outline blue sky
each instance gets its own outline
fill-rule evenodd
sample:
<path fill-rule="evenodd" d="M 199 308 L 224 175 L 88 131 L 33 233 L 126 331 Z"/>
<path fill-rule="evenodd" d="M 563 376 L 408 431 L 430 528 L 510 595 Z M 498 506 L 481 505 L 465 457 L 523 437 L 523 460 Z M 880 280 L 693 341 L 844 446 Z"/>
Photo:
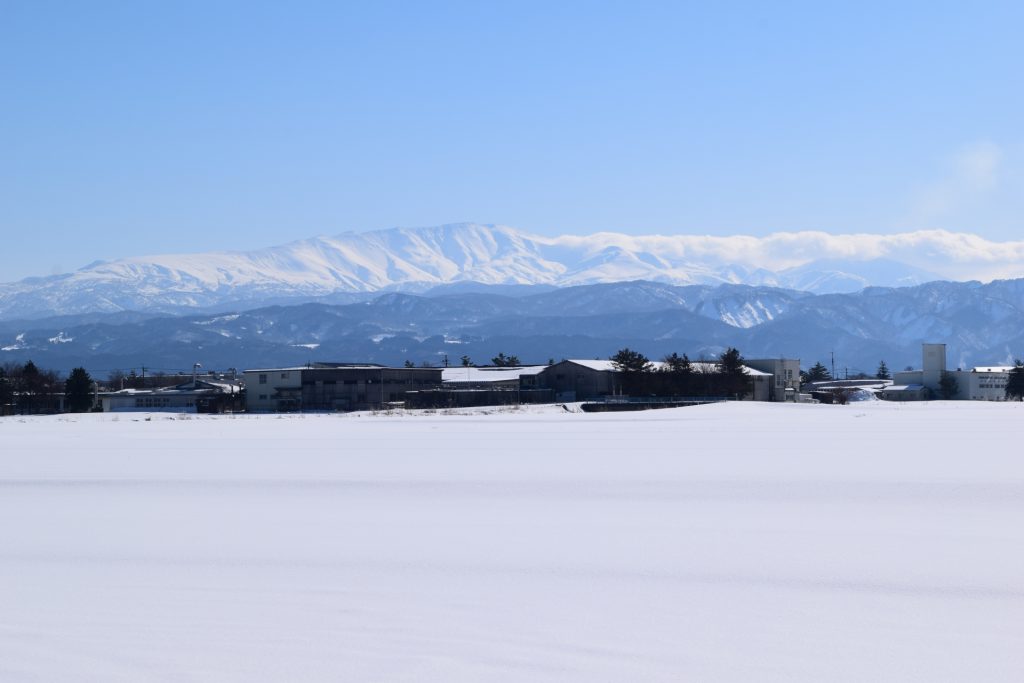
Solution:
<path fill-rule="evenodd" d="M 82 3 L 6 0 L 0 7 L 0 282 L 70 270 L 94 260 L 151 253 L 257 248 L 319 234 L 464 221 L 497 222 L 544 234 L 620 231 L 629 233 L 766 234 L 784 230 L 887 233 L 925 228 L 969 231 L 997 241 L 1024 238 L 1024 51 L 1021 47 L 1024 3 L 842 3 L 584 3 L 99 2 Z"/>

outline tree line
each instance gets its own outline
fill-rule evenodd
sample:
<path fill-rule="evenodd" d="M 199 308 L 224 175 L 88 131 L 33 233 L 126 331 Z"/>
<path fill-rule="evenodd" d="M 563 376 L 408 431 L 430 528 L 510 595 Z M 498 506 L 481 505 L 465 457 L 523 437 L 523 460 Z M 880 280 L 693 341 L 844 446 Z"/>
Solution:
<path fill-rule="evenodd" d="M 625 347 L 609 358 L 621 374 L 621 386 L 623 393 L 631 395 L 694 397 L 730 397 L 741 398 L 751 392 L 751 381 L 744 368 L 744 359 L 737 349 L 730 347 L 713 360 L 691 361 L 685 353 L 681 356 L 674 352 L 664 357 L 660 366 L 656 366 L 642 353 Z"/>
<path fill-rule="evenodd" d="M 88 372 L 82 367 L 74 368 L 66 379 L 62 380 L 57 372 L 40 368 L 30 360 L 25 363 L 7 363 L 0 367 L 0 415 L 57 413 L 62 411 L 69 412 L 85 412 L 92 409 L 94 396 L 93 381 Z"/>

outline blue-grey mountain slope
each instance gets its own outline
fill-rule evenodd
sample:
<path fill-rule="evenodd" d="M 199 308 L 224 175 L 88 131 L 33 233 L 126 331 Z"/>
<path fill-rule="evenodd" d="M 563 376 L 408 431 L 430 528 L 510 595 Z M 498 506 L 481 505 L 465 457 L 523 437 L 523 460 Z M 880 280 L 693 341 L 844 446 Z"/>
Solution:
<path fill-rule="evenodd" d="M 883 358 L 892 369 L 919 364 L 922 341 L 947 342 L 951 366 L 1004 363 L 1024 354 L 1024 279 L 983 283 L 938 282 L 903 288 L 869 288 L 857 293 L 817 295 L 779 288 L 738 285 L 679 287 L 650 281 L 577 286 L 516 296 L 478 292 L 429 296 L 392 292 L 345 306 L 313 303 L 207 315 L 143 317 L 123 313 L 0 323 L 0 363 L 33 360 L 39 365 L 65 370 L 80 364 L 99 374 L 119 368 L 189 369 L 195 361 L 216 368 L 301 364 L 312 361 L 369 361 L 393 364 L 457 362 L 464 355 L 482 364 L 501 351 L 535 364 L 565 357 L 606 358 L 624 345 L 656 358 L 671 352 L 687 353 L 693 358 L 715 355 L 727 346 L 735 346 L 748 357 L 781 356 L 801 358 L 805 366 L 835 357 L 839 370 L 872 372 Z"/>

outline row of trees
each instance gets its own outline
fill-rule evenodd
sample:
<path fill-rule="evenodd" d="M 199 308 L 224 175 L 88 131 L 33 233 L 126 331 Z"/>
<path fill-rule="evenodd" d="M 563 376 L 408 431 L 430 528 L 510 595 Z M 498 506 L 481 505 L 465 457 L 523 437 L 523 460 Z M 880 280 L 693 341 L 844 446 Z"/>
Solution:
<path fill-rule="evenodd" d="M 70 412 L 84 412 L 91 409 L 93 402 L 93 382 L 87 371 L 81 367 L 73 369 L 67 379 L 62 381 L 57 373 L 51 370 L 41 369 L 30 360 L 24 364 L 10 363 L 0 367 L 0 414 L 33 414 L 59 412 L 63 398 L 64 410 Z"/>
<path fill-rule="evenodd" d="M 819 362 L 806 371 L 801 373 L 801 381 L 805 383 L 828 381 L 833 379 L 833 375 L 826 366 Z M 881 360 L 874 376 L 861 372 L 848 376 L 849 379 L 873 379 L 887 380 L 892 378 L 891 373 L 885 361 Z"/>
<path fill-rule="evenodd" d="M 622 372 L 622 392 L 634 395 L 674 396 L 727 396 L 741 398 L 750 392 L 750 380 L 743 367 L 744 359 L 737 349 L 730 347 L 714 360 L 692 362 L 685 353 L 681 356 L 674 352 L 663 358 L 661 367 L 657 367 L 643 354 L 627 347 L 620 350 L 610 358 L 614 366 Z"/>
<path fill-rule="evenodd" d="M 506 356 L 503 352 L 499 352 L 499 354 L 491 359 L 491 365 L 495 367 L 520 367 L 522 364 L 518 356 L 512 355 Z M 460 359 L 460 363 L 462 367 L 477 367 L 469 355 L 463 355 Z M 417 367 L 415 363 L 409 359 L 404 362 L 404 367 L 409 368 Z M 428 361 L 423 361 L 420 367 L 433 367 L 433 364 Z M 547 364 L 553 364 L 555 360 L 551 359 Z M 445 356 L 445 365 L 447 368 L 447 356 Z"/>
<path fill-rule="evenodd" d="M 826 382 L 831 379 L 834 379 L 832 374 L 823 366 L 820 360 L 807 371 L 800 374 L 800 382 Z M 893 377 L 885 360 L 879 360 L 879 369 L 875 371 L 873 376 L 866 373 L 858 373 L 854 375 L 850 375 L 848 379 L 857 380 L 875 379 L 882 380 L 891 380 Z"/>

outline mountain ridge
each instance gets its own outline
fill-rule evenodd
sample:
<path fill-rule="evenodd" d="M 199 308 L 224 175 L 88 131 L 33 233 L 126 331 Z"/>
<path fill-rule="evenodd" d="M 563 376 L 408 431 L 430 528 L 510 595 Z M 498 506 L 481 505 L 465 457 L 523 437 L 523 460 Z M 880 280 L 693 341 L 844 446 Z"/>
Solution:
<path fill-rule="evenodd" d="M 505 226 L 464 223 L 422 228 L 401 228 L 305 239 L 259 250 L 137 257 L 94 262 L 76 272 L 0 284 L 0 319 L 123 311 L 174 313 L 320 301 L 349 304 L 381 291 L 425 292 L 438 287 L 561 287 L 640 280 L 680 286 L 734 284 L 778 287 L 815 293 L 852 292 L 868 286 L 912 285 L 938 279 L 992 279 L 1009 274 L 1024 277 L 1024 242 L 991 243 L 975 236 L 934 231 L 889 235 L 829 235 L 825 233 L 777 233 L 765 237 L 644 236 L 603 233 L 581 236 L 542 237 Z"/>
<path fill-rule="evenodd" d="M 820 295 L 771 287 L 740 285 L 672 285 L 643 281 L 576 286 L 521 296 L 475 292 L 429 296 L 400 292 L 384 292 L 366 301 L 339 305 L 319 303 L 267 307 L 226 313 L 166 317 L 119 313 L 64 317 L 35 321 L 0 321 L 0 363 L 32 361 L 65 371 L 80 364 L 97 373 L 117 368 L 190 368 L 195 361 L 212 368 L 294 365 L 316 360 L 438 364 L 447 355 L 453 363 L 464 354 L 481 363 L 503 350 L 533 364 L 564 357 L 607 357 L 625 345 L 656 358 L 671 352 L 710 357 L 731 345 L 750 357 L 795 357 L 810 365 L 835 353 L 840 368 L 872 373 L 883 358 L 892 369 L 919 364 L 921 342 L 947 342 L 950 367 L 1006 363 L 1024 354 L 1024 279 L 963 283 L 937 282 L 906 288 L 868 288 L 857 293 Z"/>

